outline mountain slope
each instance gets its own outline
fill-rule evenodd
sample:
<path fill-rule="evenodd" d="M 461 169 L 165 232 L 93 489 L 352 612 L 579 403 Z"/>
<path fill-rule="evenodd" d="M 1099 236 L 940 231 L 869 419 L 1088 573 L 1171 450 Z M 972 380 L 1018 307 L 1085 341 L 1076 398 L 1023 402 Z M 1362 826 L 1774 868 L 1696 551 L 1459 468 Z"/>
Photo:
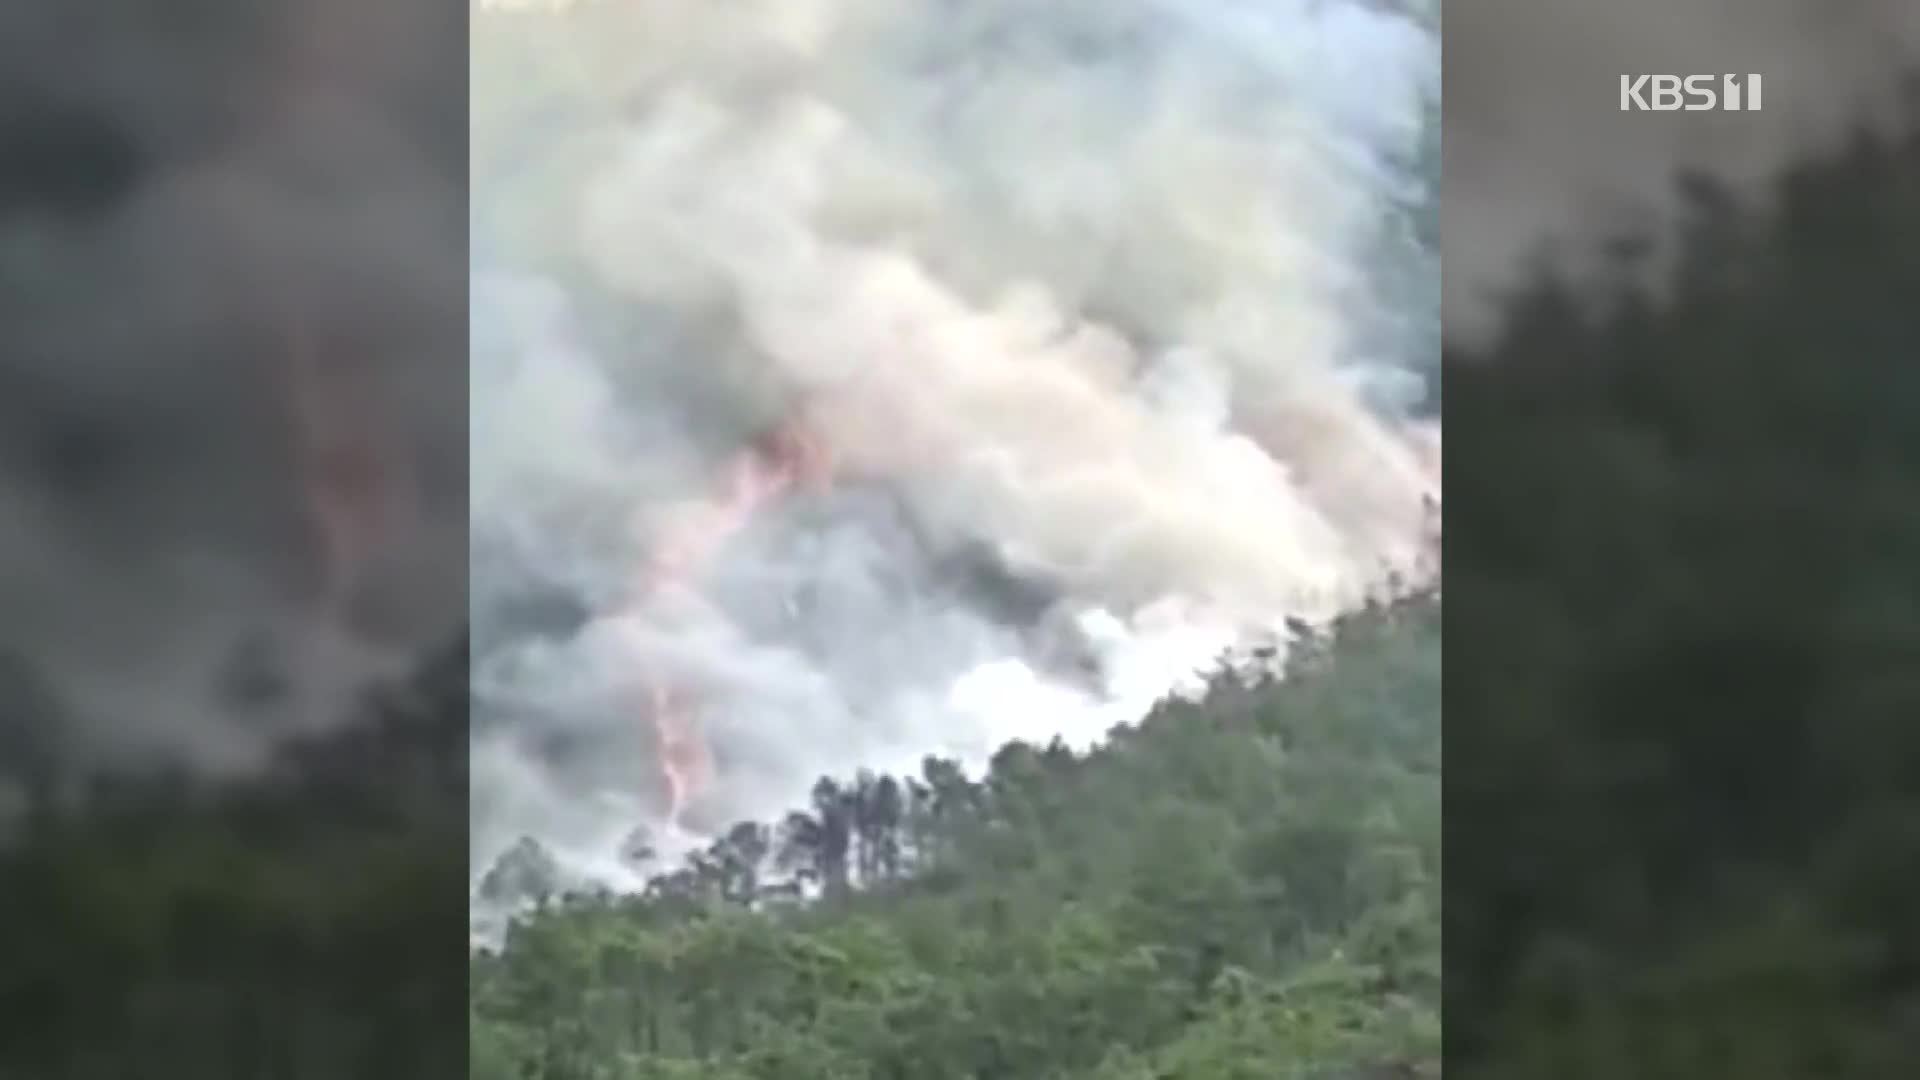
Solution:
<path fill-rule="evenodd" d="M 961 1080 L 978 1077 L 1222 1080 L 1344 1074 L 1324 1070 L 1432 1061 L 1438 1058 L 1440 726 L 1439 600 L 1420 597 L 1357 615 L 1297 652 L 1290 678 L 1247 688 L 1223 677 L 1200 703 L 1169 702 L 1092 754 L 1009 745 L 977 783 L 931 759 L 919 777 L 821 781 L 812 808 L 776 828 L 746 823 L 642 897 L 576 896 L 553 899 L 511 931 L 502 949 L 475 955 L 473 988 L 474 1076 Z M 820 900 L 796 904 L 784 869 Z"/>

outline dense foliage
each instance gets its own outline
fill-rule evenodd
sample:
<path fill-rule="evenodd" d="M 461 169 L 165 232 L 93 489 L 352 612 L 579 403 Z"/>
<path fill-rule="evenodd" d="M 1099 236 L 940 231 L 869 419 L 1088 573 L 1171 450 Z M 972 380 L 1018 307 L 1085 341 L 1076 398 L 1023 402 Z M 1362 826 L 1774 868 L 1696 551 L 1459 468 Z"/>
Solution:
<path fill-rule="evenodd" d="M 1550 289 L 1518 305 L 1514 331 L 1491 355 L 1448 358 L 1449 490 L 1448 1051 L 1457 1076 L 1658 1078 L 1910 1077 L 1920 1054 L 1920 497 L 1920 137 L 1867 143 L 1789 178 L 1774 207 L 1751 211 L 1700 185 L 1687 262 L 1672 294 L 1593 313 Z"/>
<path fill-rule="evenodd" d="M 1090 754 L 1012 744 L 974 781 L 949 762 L 927 760 L 920 776 L 821 780 L 810 808 L 775 826 L 745 822 L 643 896 L 554 896 L 512 928 L 502 948 L 475 955 L 471 1012 L 475 1079 L 972 1080 L 997 1077 L 1090 1080 L 1258 1080 L 1347 1075 L 1412 1076 L 1438 1056 L 1440 818 L 1440 602 L 1424 596 L 1361 613 L 1295 652 L 1289 679 L 1248 685 L 1224 675 L 1200 702 L 1170 701 Z M 501 864 L 493 888 L 541 888 L 542 858 L 529 844 Z"/>

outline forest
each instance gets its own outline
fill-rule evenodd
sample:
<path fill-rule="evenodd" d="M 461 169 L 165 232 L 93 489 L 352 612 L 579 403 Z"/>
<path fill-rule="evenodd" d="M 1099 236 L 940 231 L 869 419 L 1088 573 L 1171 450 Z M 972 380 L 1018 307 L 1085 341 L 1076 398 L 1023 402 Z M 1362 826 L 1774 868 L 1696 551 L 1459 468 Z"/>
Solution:
<path fill-rule="evenodd" d="M 1286 680 L 1221 675 L 1199 701 L 1171 700 L 1091 753 L 1012 743 L 975 779 L 950 762 L 929 758 L 918 776 L 822 778 L 809 807 L 777 823 L 742 823 L 639 896 L 557 894 L 539 848 L 524 844 L 498 863 L 483 888 L 534 897 L 538 908 L 474 959 L 471 1030 L 474 1079 L 955 1080 L 1001 1077 L 1106 1080 L 1429 1076 L 1440 1054 L 1440 599 L 1426 592 L 1359 613 L 1295 647 Z"/>

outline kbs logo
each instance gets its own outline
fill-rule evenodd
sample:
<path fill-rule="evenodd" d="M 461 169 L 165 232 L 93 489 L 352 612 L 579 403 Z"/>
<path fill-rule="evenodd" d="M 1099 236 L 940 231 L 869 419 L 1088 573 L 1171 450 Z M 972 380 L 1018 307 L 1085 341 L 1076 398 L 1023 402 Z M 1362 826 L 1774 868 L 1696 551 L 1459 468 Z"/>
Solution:
<path fill-rule="evenodd" d="M 1704 111 L 1718 109 L 1724 111 L 1760 111 L 1762 101 L 1762 77 L 1757 74 L 1740 75 L 1729 74 L 1721 76 L 1703 75 L 1685 76 L 1667 75 L 1620 76 L 1620 111 Z"/>

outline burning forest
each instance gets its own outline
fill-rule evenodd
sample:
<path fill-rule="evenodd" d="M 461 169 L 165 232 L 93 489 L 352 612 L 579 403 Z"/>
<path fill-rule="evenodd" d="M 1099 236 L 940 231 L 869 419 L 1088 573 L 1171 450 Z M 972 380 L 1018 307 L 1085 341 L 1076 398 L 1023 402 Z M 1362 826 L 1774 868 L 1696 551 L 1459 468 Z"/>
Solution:
<path fill-rule="evenodd" d="M 1087 745 L 1197 680 L 1233 649 L 1284 641 L 1289 622 L 1317 623 L 1435 569 L 1440 429 L 1423 413 L 1439 284 L 1382 270 L 1432 256 L 1407 223 L 1430 192 L 1437 51 L 1421 14 L 1368 4 L 937 3 L 902 0 L 809 0 L 720 13 L 652 0 L 609 1 L 476 14 L 475 347 L 472 422 L 475 873 L 525 837 L 539 842 L 577 882 L 631 888 L 664 859 L 741 818 L 779 815 L 820 776 L 913 765 L 930 753 L 978 764 L 1012 739 Z"/>

